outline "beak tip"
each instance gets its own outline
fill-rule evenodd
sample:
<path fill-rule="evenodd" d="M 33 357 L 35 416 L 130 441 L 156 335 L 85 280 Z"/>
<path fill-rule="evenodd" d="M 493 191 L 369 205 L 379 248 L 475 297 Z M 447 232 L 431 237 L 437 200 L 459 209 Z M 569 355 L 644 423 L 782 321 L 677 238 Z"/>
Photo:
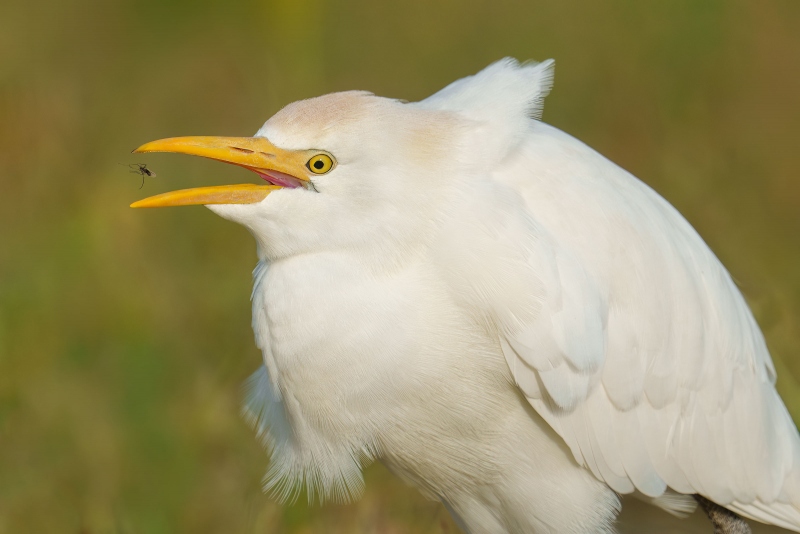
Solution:
<path fill-rule="evenodd" d="M 130 204 L 130 208 L 138 209 L 142 208 L 153 207 L 153 205 L 149 202 L 148 201 L 152 199 L 152 197 L 148 197 L 150 198 L 141 199 Z"/>

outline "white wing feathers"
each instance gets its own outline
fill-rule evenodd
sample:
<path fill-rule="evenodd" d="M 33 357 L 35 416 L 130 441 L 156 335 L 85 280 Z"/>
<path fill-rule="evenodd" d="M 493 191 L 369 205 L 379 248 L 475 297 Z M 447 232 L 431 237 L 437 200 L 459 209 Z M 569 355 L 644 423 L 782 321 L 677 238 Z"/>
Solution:
<path fill-rule="evenodd" d="M 505 353 L 520 383 L 532 382 L 531 374 L 543 383 L 546 395 L 529 395 L 531 402 L 569 444 L 577 460 L 619 492 L 630 492 L 633 487 L 648 496 L 660 495 L 667 486 L 684 493 L 700 493 L 721 504 L 732 505 L 742 514 L 800 531 L 799 495 L 797 489 L 799 444 L 796 430 L 773 386 L 775 374 L 762 336 L 742 297 L 725 270 L 688 224 L 666 203 L 628 175 L 631 190 L 639 189 L 638 209 L 631 214 L 627 232 L 619 222 L 608 231 L 621 241 L 620 250 L 604 249 L 600 226 L 609 222 L 588 215 L 581 231 L 598 237 L 594 245 L 582 245 L 564 232 L 575 231 L 556 219 L 539 223 L 556 234 L 553 240 L 568 249 L 551 257 L 558 269 L 557 289 L 547 282 L 548 296 L 541 316 L 525 330 L 505 340 L 514 351 Z M 556 346 L 527 342 L 531 335 L 541 337 L 548 321 L 556 339 L 573 336 L 572 342 Z M 630 201 L 626 196 L 596 192 L 598 203 L 616 204 Z M 775 502 L 791 504 L 779 513 L 770 506 Z M 576 262 L 563 262 L 568 252 L 580 257 Z M 537 213 L 535 200 L 529 200 L 531 213 Z"/>
<path fill-rule="evenodd" d="M 553 260 L 550 265 L 541 265 L 534 271 L 547 289 L 546 299 L 541 303 L 542 309 L 535 319 L 521 329 L 508 324 L 502 339 L 506 353 L 511 352 L 516 357 L 509 361 L 515 365 L 524 364 L 517 373 L 526 373 L 528 369 L 535 370 L 538 380 L 522 388 L 529 398 L 543 399 L 545 393 L 556 409 L 569 411 L 587 396 L 594 377 L 603 364 L 605 347 L 604 336 L 606 325 L 606 305 L 595 286 L 574 258 L 548 247 L 547 251 L 532 251 L 533 257 L 547 257 Z M 561 283 L 562 278 L 574 281 L 571 285 Z"/>
<path fill-rule="evenodd" d="M 535 409 L 564 439 L 579 462 L 621 494 L 637 491 L 654 498 L 669 488 L 681 493 L 699 493 L 746 516 L 800 532 L 800 442 L 794 424 L 774 388 L 775 372 L 761 333 L 744 300 L 724 268 L 693 229 L 672 206 L 637 179 L 570 136 L 526 117 L 538 114 L 552 79 L 552 63 L 522 66 L 507 60 L 451 85 L 419 105 L 455 111 L 482 124 L 484 139 L 493 125 L 503 123 L 495 138 L 517 141 L 507 152 L 495 151 L 491 183 L 504 204 L 474 216 L 479 223 L 469 232 L 474 248 L 481 247 L 481 271 L 462 276 L 463 261 L 449 273 L 455 285 L 472 284 L 464 295 L 494 323 L 513 378 Z M 524 124 L 504 120 L 514 109 Z M 448 257 L 446 250 L 440 253 L 451 263 L 464 258 Z"/>

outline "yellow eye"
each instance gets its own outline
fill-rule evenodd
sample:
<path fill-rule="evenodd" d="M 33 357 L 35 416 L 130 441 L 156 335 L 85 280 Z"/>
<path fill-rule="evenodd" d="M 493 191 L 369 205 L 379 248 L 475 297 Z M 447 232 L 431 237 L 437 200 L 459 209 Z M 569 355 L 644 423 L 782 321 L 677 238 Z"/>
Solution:
<path fill-rule="evenodd" d="M 326 154 L 317 154 L 310 159 L 307 163 L 307 167 L 315 174 L 324 174 L 331 170 L 333 166 L 333 161 L 331 157 Z"/>

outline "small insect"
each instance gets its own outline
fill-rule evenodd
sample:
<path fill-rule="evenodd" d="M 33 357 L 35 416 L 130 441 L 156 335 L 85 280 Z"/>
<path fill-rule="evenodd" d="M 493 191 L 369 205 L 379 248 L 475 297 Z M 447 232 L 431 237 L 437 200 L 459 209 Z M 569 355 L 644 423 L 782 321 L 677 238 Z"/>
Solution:
<path fill-rule="evenodd" d="M 151 170 L 147 168 L 147 165 L 142 163 L 137 163 L 125 165 L 120 163 L 120 165 L 127 166 L 132 173 L 140 174 L 142 177 L 142 182 L 139 189 L 143 187 L 145 176 L 150 177 L 157 177 L 156 173 Z"/>

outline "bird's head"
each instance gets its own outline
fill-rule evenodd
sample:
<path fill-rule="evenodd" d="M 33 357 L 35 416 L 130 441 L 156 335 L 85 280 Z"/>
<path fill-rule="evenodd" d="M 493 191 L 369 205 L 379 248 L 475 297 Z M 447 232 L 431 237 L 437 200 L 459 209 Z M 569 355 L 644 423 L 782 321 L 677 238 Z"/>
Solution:
<path fill-rule="evenodd" d="M 206 157 L 247 168 L 264 180 L 258 183 L 196 188 L 170 192 L 135 202 L 132 207 L 155 207 L 205 205 L 221 216 L 246 226 L 258 240 L 260 255 L 272 259 L 310 251 L 340 247 L 357 248 L 386 244 L 402 249 L 424 242 L 428 231 L 458 187 L 458 178 L 486 170 L 500 145 L 505 151 L 518 134 L 512 124 L 528 123 L 549 87 L 551 62 L 524 66 L 508 60 L 494 64 L 475 76 L 458 81 L 423 102 L 407 103 L 356 91 L 336 93 L 292 103 L 270 118 L 254 137 L 182 137 L 157 140 L 138 147 L 134 152 L 172 152 Z"/>

